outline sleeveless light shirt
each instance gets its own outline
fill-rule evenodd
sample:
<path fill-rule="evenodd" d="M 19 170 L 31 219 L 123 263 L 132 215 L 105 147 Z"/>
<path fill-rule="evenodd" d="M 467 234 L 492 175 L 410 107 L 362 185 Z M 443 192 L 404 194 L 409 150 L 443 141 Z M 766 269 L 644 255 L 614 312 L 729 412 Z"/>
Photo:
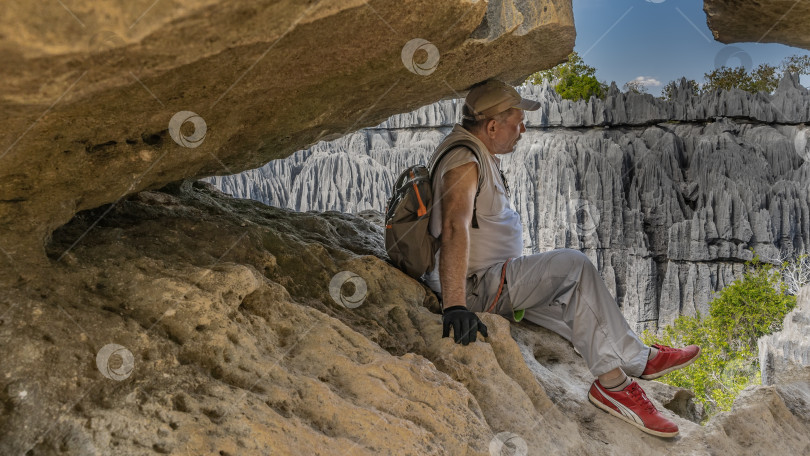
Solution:
<path fill-rule="evenodd" d="M 455 138 L 471 139 L 478 144 L 485 163 L 479 163 L 474 153 L 465 147 L 455 147 L 449 151 L 436 168 L 433 179 L 434 199 L 429 228 L 432 235 L 437 237 L 441 234 L 442 222 L 442 198 L 444 191 L 442 184 L 444 174 L 449 170 L 467 163 L 474 162 L 478 165 L 479 176 L 483 176 L 480 192 L 476 201 L 476 215 L 479 229 L 470 228 L 470 248 L 467 275 L 509 258 L 519 257 L 523 252 L 522 229 L 519 215 L 514 209 L 507 195 L 498 166 L 500 160 L 489 152 L 482 142 L 457 123 L 445 141 Z M 436 253 L 434 270 L 424 274 L 423 279 L 434 292 L 441 293 L 441 287 L 439 277 L 439 260 L 441 249 Z M 443 148 L 439 145 L 437 152 Z"/>

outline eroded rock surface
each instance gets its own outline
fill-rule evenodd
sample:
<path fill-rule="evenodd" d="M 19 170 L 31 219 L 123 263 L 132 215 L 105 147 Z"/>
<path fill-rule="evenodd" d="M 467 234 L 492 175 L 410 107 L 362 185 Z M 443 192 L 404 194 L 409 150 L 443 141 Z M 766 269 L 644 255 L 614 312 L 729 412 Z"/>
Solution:
<path fill-rule="evenodd" d="M 491 337 L 464 347 L 443 338 L 434 295 L 383 260 L 380 228 L 361 217 L 337 213 L 298 213 L 224 195 L 204 183 L 186 182 L 158 191 L 140 192 L 114 206 L 83 212 L 57 231 L 47 249 L 50 261 L 37 279 L 0 297 L 0 434 L 0 454 L 156 454 L 489 455 L 494 436 L 507 431 L 525 441 L 528 454 L 570 455 L 653 454 L 801 454 L 810 448 L 810 417 L 800 411 L 808 392 L 783 393 L 778 388 L 760 387 L 745 393 L 731 413 L 719 414 L 704 428 L 673 403 L 689 403 L 677 389 L 647 381 L 643 384 L 657 405 L 680 426 L 682 435 L 669 441 L 644 434 L 588 404 L 585 393 L 592 379 L 581 359 L 566 340 L 530 323 L 511 325 L 500 316 L 482 315 Z M 330 296 L 330 281 L 341 270 L 359 275 L 368 287 L 360 306 L 346 307 Z M 113 342 L 132 354 L 131 368 L 126 368 L 120 348 L 99 365 L 98 352 Z M 348 285 L 341 296 L 357 294 Z"/>
<path fill-rule="evenodd" d="M 704 0 L 703 8 L 707 16 L 708 27 L 712 30 L 715 39 L 723 43 L 744 42 L 782 43 L 787 45 L 810 49 L 810 31 L 807 26 L 810 21 L 810 4 L 802 1 L 789 0 L 740 1 L 734 0 Z"/>
<path fill-rule="evenodd" d="M 797 306 L 785 318 L 782 330 L 762 338 L 758 341 L 763 384 L 767 385 L 793 383 L 801 383 L 810 384 L 810 287 L 804 287 L 800 293 Z M 810 407 L 807 411 L 810 415 Z"/>
<path fill-rule="evenodd" d="M 376 124 L 395 113 L 407 111 L 466 90 L 471 84 L 494 76 L 516 83 L 531 73 L 558 64 L 573 49 L 575 34 L 570 0 L 511 1 L 386 1 L 328 0 L 322 1 L 272 0 L 256 1 L 176 0 L 160 2 L 99 2 L 76 0 L 45 5 L 34 2 L 18 2 L 5 6 L 0 17 L 0 79 L 0 117 L 5 120 L 0 136 L 0 251 L 1 264 L 45 261 L 43 246 L 51 232 L 79 211 L 112 202 L 143 189 L 154 189 L 181 178 L 228 174 L 254 168 L 326 138 Z M 206 127 L 204 139 L 195 137 L 203 132 L 188 122 L 175 132 L 189 138 L 185 148 L 172 138 L 168 126 L 176 112 L 195 112 Z M 403 59 L 403 49 L 412 39 L 424 39 L 437 50 L 438 62 L 426 47 L 410 49 Z"/>
<path fill-rule="evenodd" d="M 547 86 L 522 87 L 524 96 L 541 101 L 541 110 L 527 113 L 527 129 L 515 152 L 502 157 L 502 166 L 512 189 L 512 201 L 523 221 L 525 254 L 563 247 L 581 249 L 595 262 L 627 317 L 639 330 L 671 324 L 678 315 L 706 314 L 714 293 L 742 276 L 744 262 L 757 254 L 766 261 L 795 256 L 810 249 L 810 140 L 810 95 L 795 76 L 785 76 L 774 94 L 752 94 L 737 90 L 693 96 L 682 86 L 670 103 L 648 95 L 624 94 L 613 85 L 606 99 L 574 102 L 563 99 Z M 425 162 L 460 116 L 461 102 L 445 99 L 412 112 L 393 116 L 378 126 L 323 143 L 239 175 L 205 179 L 230 194 L 296 210 L 383 211 L 394 181 L 403 168 Z"/>

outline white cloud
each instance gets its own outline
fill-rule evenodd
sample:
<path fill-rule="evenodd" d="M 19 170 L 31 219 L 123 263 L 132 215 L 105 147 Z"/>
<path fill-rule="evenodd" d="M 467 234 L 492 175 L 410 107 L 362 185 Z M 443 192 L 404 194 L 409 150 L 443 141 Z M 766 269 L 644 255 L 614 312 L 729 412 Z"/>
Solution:
<path fill-rule="evenodd" d="M 660 86 L 662 85 L 660 81 L 651 77 L 639 76 L 632 80 L 638 82 L 641 84 L 648 87 L 651 86 Z"/>

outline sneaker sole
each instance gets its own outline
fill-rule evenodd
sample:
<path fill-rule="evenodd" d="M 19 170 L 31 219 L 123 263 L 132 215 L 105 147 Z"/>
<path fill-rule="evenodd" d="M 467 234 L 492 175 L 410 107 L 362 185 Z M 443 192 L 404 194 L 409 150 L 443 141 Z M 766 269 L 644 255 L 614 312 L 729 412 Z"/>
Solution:
<path fill-rule="evenodd" d="M 636 427 L 642 431 L 651 435 L 662 437 L 674 437 L 678 435 L 680 431 L 669 432 L 656 431 L 645 427 L 628 418 L 599 401 L 589 392 L 588 395 L 589 401 L 598 408 Z"/>
<path fill-rule="evenodd" d="M 639 378 L 646 380 L 652 380 L 658 378 L 671 372 L 688 366 L 692 364 L 696 360 L 700 357 L 701 351 L 699 347 L 697 354 L 692 358 L 686 362 L 682 364 L 674 366 L 659 372 L 653 374 L 643 375 Z"/>

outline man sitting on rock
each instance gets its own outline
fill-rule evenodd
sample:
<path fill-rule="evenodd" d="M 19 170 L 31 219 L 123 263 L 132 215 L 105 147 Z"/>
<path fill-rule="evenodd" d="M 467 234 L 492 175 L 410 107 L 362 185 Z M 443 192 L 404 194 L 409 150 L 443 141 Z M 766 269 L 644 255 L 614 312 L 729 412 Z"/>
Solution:
<path fill-rule="evenodd" d="M 594 405 L 654 435 L 668 437 L 677 435 L 679 427 L 659 413 L 638 384 L 628 376 L 652 379 L 691 364 L 699 355 L 700 349 L 695 345 L 680 349 L 657 345 L 647 347 L 630 328 L 594 266 L 584 254 L 575 250 L 563 249 L 523 256 L 522 222 L 509 201 L 510 189 L 500 169 L 498 155 L 512 153 L 524 130 L 524 110 L 537 110 L 541 104 L 521 97 L 515 89 L 499 81 L 491 80 L 473 87 L 466 98 L 462 125 L 457 125 L 438 147 L 431 160 L 434 194 L 434 204 L 430 222 L 431 235 L 442 237 L 436 268 L 423 277 L 429 286 L 442 297 L 444 338 L 453 330 L 455 342 L 466 345 L 475 341 L 478 330 L 487 337 L 487 329 L 474 312 L 494 312 L 514 321 L 524 319 L 554 331 L 571 341 L 596 378 L 587 396 Z M 480 164 L 470 147 L 476 147 L 484 162 Z M 445 150 L 449 150 L 433 169 L 434 162 Z"/>

